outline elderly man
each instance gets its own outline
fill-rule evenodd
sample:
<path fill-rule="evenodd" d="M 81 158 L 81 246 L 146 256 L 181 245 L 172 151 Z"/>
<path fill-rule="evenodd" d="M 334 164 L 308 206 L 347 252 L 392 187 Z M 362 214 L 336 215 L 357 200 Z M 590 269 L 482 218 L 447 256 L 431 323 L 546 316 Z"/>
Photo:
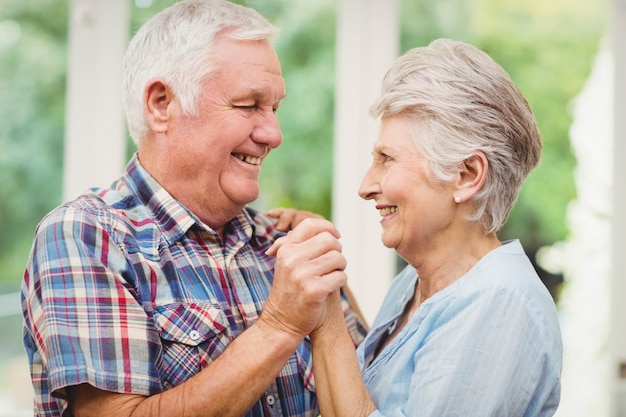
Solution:
<path fill-rule="evenodd" d="M 35 395 L 35 415 L 42 416 L 312 416 L 318 413 L 311 367 L 310 343 L 307 336 L 317 324 L 326 297 L 346 283 L 345 264 L 333 225 L 322 219 L 306 219 L 290 232 L 290 240 L 280 248 L 275 258 L 266 252 L 281 234 L 274 220 L 246 206 L 259 196 L 258 176 L 266 154 L 281 144 L 282 137 L 275 113 L 286 93 L 280 65 L 271 43 L 276 29 L 254 11 L 222 0 L 186 0 L 168 8 L 147 22 L 137 33 L 127 51 L 124 66 L 124 97 L 130 134 L 139 146 L 122 177 L 106 189 L 94 189 L 52 211 L 39 225 L 23 281 L 24 341 L 29 358 Z M 355 346 L 363 339 L 365 326 L 344 298 L 345 315 Z"/>

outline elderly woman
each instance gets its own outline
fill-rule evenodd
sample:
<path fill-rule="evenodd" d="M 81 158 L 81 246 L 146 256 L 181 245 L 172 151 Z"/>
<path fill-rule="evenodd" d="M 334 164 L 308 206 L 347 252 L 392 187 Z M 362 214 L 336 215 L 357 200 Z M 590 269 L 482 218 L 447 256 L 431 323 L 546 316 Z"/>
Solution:
<path fill-rule="evenodd" d="M 555 304 L 517 240 L 500 242 L 496 234 L 506 220 L 526 177 L 539 161 L 542 143 L 531 109 L 506 72 L 487 55 L 471 45 L 440 38 L 426 47 L 413 49 L 397 59 L 383 80 L 382 93 L 372 107 L 372 114 L 382 121 L 374 147 L 372 164 L 363 179 L 359 193 L 362 198 L 374 201 L 381 218 L 383 244 L 394 249 L 409 264 L 394 280 L 368 336 L 355 353 L 343 319 L 337 294 L 331 297 L 322 320 L 311 335 L 316 386 L 323 417 L 338 416 L 482 416 L 553 416 L 559 402 L 562 346 Z"/>

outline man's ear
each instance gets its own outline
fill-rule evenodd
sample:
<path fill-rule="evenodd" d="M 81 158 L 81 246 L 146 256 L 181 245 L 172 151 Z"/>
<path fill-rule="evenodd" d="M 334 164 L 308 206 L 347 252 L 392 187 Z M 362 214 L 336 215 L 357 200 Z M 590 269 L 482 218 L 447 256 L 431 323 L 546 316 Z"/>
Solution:
<path fill-rule="evenodd" d="M 151 130 L 156 133 L 166 133 L 168 129 L 168 125 L 171 117 L 171 110 L 170 106 L 173 101 L 173 94 L 170 87 L 163 81 L 158 79 L 150 82 L 146 88 L 144 94 L 145 111 L 147 122 Z"/>
<path fill-rule="evenodd" d="M 458 173 L 456 183 L 457 190 L 454 195 L 460 197 L 461 201 L 467 200 L 480 191 L 484 185 L 487 175 L 489 167 L 488 161 L 485 155 L 482 151 L 476 151 L 472 156 L 464 160 L 461 167 L 461 171 Z"/>

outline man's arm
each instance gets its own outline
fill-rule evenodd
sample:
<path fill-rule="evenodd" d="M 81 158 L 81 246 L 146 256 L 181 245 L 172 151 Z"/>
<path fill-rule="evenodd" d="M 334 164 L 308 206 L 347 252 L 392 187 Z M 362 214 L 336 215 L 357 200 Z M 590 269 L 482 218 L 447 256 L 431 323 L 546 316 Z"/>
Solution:
<path fill-rule="evenodd" d="M 85 384 L 67 388 L 70 411 L 75 417 L 96 416 L 132 417 L 147 416 L 151 417 L 168 416 L 241 416 L 250 409 L 272 382 L 306 335 L 312 331 L 319 319 L 326 297 L 347 282 L 344 271 L 346 264 L 337 238 L 339 234 L 329 221 L 318 219 L 310 219 L 305 221 L 277 246 L 271 250 L 276 257 L 274 284 L 258 322 L 236 338 L 219 358 L 195 376 L 182 384 L 167 391 L 150 397 L 137 395 L 106 392 Z"/>
<path fill-rule="evenodd" d="M 197 416 L 243 416 L 263 394 L 300 343 L 301 339 L 275 330 L 265 325 L 260 320 L 232 342 L 221 356 L 198 374 L 182 384 L 165 392 L 149 397 L 139 395 L 115 393 L 101 390 L 87 384 L 69 387 L 67 392 L 70 409 L 74 417 L 93 417 L 97 416 L 130 417 L 146 416 L 153 417 L 166 416 L 170 417 Z"/>

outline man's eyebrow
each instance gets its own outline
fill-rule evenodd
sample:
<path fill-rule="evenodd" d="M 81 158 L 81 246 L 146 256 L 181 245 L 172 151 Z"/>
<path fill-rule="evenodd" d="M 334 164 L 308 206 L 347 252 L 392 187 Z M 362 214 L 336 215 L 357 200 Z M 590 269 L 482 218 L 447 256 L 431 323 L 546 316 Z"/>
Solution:
<path fill-rule="evenodd" d="M 249 90 L 251 94 L 254 98 L 264 98 L 267 94 L 264 90 L 251 88 Z"/>
<path fill-rule="evenodd" d="M 267 97 L 267 92 L 264 90 L 260 89 L 250 88 L 249 91 L 251 95 L 254 99 L 262 99 L 266 97 Z M 284 92 L 279 96 L 278 96 L 276 101 L 280 101 L 286 98 L 287 96 L 286 92 Z"/>

